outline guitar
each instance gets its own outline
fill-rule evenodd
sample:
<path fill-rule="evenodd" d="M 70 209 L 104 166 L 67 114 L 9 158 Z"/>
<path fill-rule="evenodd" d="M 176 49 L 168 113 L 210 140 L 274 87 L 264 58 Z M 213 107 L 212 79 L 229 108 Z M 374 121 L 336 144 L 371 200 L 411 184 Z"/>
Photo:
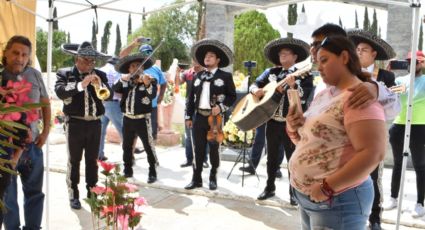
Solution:
<path fill-rule="evenodd" d="M 261 125 L 271 119 L 277 109 L 279 105 L 280 101 L 276 101 L 272 98 L 277 88 L 286 85 L 286 78 L 285 78 L 279 82 L 275 81 L 272 81 L 263 88 L 264 94 L 263 98 L 258 98 L 254 95 L 250 93 L 240 100 L 239 102 L 233 110 L 231 119 L 239 129 L 243 131 L 247 131 L 255 128 Z M 292 73 L 288 74 L 296 77 L 297 78 L 304 78 L 310 71 L 312 67 L 311 62 L 296 71 Z"/>

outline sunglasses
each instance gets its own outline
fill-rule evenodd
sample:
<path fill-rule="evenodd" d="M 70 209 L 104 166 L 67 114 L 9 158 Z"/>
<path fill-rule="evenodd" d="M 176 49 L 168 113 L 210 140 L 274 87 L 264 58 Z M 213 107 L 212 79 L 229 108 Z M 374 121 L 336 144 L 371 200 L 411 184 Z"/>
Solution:
<path fill-rule="evenodd" d="M 310 46 L 310 47 L 315 48 L 317 48 L 320 44 L 321 46 L 322 41 L 315 41 L 311 43 Z"/>

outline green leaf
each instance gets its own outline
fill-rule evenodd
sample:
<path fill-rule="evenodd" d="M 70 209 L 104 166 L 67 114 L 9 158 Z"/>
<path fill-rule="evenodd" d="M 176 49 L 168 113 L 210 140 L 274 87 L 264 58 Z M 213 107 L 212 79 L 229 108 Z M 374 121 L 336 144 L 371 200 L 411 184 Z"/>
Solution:
<path fill-rule="evenodd" d="M 7 131 L 4 129 L 0 127 L 0 134 L 5 136 L 7 137 L 11 137 L 16 140 L 20 138 L 19 137 L 15 135 L 11 132 Z"/>
<path fill-rule="evenodd" d="M 18 175 L 18 173 L 16 171 L 3 166 L 4 165 L 0 164 L 0 170 L 1 170 L 13 175 Z"/>
<path fill-rule="evenodd" d="M 8 147 L 14 149 L 18 149 L 19 147 L 13 144 L 8 142 L 9 141 L 1 140 L 0 141 L 0 146 L 4 147 Z"/>
<path fill-rule="evenodd" d="M 12 121 L 0 121 L 0 126 L 4 126 L 2 125 L 14 127 L 25 130 L 29 128 L 28 127 L 20 123 Z"/>

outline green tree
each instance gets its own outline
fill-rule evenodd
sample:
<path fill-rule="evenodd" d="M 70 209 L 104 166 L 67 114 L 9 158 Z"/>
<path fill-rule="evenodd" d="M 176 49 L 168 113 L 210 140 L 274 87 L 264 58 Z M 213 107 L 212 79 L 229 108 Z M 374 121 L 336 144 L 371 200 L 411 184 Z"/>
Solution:
<path fill-rule="evenodd" d="M 116 30 L 116 41 L 115 50 L 114 54 L 117 56 L 119 56 L 119 52 L 120 52 L 122 45 L 120 32 L 120 28 L 118 24 L 117 23 Z"/>
<path fill-rule="evenodd" d="M 418 46 L 418 50 L 422 50 L 423 48 L 423 24 L 421 20 L 420 25 L 419 37 Z"/>
<path fill-rule="evenodd" d="M 246 74 L 247 74 L 247 70 L 244 66 L 243 62 L 245 61 L 252 60 L 257 62 L 257 67 L 252 70 L 253 76 L 258 76 L 263 70 L 273 65 L 264 57 L 264 46 L 270 41 L 280 37 L 279 32 L 272 27 L 264 14 L 254 10 L 243 13 L 235 19 L 234 34 L 234 47 L 235 55 L 234 70 L 239 70 Z M 255 77 L 250 78 L 254 81 Z"/>
<path fill-rule="evenodd" d="M 53 17 L 55 20 L 53 22 L 53 30 L 59 30 L 58 24 L 58 20 L 56 19 L 57 17 L 57 8 L 55 7 L 54 6 Z"/>
<path fill-rule="evenodd" d="M 131 35 L 132 33 L 132 25 L 131 14 L 129 14 L 128 19 L 128 26 L 127 37 Z"/>
<path fill-rule="evenodd" d="M 288 7 L 288 25 L 295 25 L 297 21 L 297 4 L 289 4 Z M 288 32 L 287 35 L 289 37 L 293 37 L 293 34 Z"/>
<path fill-rule="evenodd" d="M 108 52 L 108 48 L 110 36 L 110 30 L 112 26 L 112 22 L 111 21 L 107 21 L 104 28 L 104 32 L 102 37 L 101 38 L 101 52 L 106 53 Z"/>
<path fill-rule="evenodd" d="M 127 38 L 129 43 L 137 37 L 141 35 L 152 38 L 151 44 L 153 48 L 156 48 L 162 39 L 164 39 L 162 46 L 158 49 L 153 57 L 161 60 L 161 68 L 164 70 L 168 70 L 174 57 L 180 60 L 189 61 L 188 51 L 188 47 L 195 38 L 197 22 L 197 10 L 198 4 L 196 4 L 190 8 L 180 7 L 166 10 L 152 14 L 148 17 L 141 27 L 137 28 L 133 34 Z M 184 44 L 185 41 L 190 44 Z"/>
<path fill-rule="evenodd" d="M 92 42 L 91 42 L 93 47 L 96 49 L 97 49 L 97 39 L 98 27 L 95 21 L 94 20 L 93 18 L 92 25 Z"/>
<path fill-rule="evenodd" d="M 381 27 L 379 25 L 378 33 L 378 37 L 381 38 Z"/>
<path fill-rule="evenodd" d="M 358 18 L 357 11 L 356 9 L 355 11 L 355 28 L 359 28 Z"/>
<path fill-rule="evenodd" d="M 71 39 L 70 32 L 68 32 L 67 35 L 67 43 L 71 43 Z"/>
<path fill-rule="evenodd" d="M 52 66 L 53 72 L 60 68 L 64 67 L 66 62 L 71 59 L 72 60 L 71 56 L 66 54 L 61 51 L 60 46 L 64 43 L 66 43 L 67 33 L 63 31 L 53 31 L 52 58 Z M 38 27 L 36 34 L 36 40 L 37 46 L 36 55 L 40 64 L 41 70 L 45 73 L 47 66 L 47 43 L 48 33 L 39 28 Z"/>
<path fill-rule="evenodd" d="M 305 13 L 305 9 L 304 4 L 302 4 L 302 8 L 301 12 L 304 13 Z"/>
<path fill-rule="evenodd" d="M 368 31 L 370 27 L 370 23 L 368 14 L 368 10 L 366 6 L 365 8 L 364 15 L 363 26 L 363 30 Z"/>
<path fill-rule="evenodd" d="M 373 17 L 371 27 L 370 25 L 369 31 L 374 34 L 377 35 L 378 31 L 378 24 L 377 20 L 376 9 L 374 9 Z"/>
<path fill-rule="evenodd" d="M 340 16 L 339 18 L 339 23 L 340 27 L 344 28 L 343 27 L 342 21 Z"/>

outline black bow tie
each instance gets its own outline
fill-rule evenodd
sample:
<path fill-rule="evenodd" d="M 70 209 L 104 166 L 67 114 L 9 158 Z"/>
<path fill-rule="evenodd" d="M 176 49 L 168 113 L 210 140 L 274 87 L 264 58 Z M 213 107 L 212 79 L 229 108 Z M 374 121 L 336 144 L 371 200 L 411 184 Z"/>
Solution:
<path fill-rule="evenodd" d="M 213 74 L 212 73 L 208 71 L 204 71 L 204 73 L 202 75 L 201 80 L 205 81 L 209 81 L 213 78 Z"/>

